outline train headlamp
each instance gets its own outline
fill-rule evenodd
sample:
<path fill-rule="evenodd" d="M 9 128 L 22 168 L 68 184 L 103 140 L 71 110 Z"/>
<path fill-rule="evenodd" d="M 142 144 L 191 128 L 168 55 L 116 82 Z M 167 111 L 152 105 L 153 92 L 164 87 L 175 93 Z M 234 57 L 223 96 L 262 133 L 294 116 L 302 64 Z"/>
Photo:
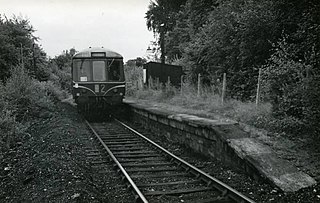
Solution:
<path fill-rule="evenodd" d="M 117 87 L 116 89 L 113 90 L 114 93 L 117 93 L 118 91 Z"/>

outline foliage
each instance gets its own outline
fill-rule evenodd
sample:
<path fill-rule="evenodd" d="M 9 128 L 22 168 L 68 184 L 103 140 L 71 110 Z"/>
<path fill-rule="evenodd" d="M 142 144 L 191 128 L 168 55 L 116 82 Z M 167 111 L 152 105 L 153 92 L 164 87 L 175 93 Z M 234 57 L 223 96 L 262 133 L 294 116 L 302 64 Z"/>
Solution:
<path fill-rule="evenodd" d="M 133 95 L 135 91 L 139 90 L 138 89 L 143 87 L 143 68 L 142 66 L 138 66 L 134 65 L 137 63 L 130 63 L 133 62 L 129 60 L 124 67 L 125 77 L 127 82 L 126 91 L 126 95 Z"/>
<path fill-rule="evenodd" d="M 38 84 L 39 82 L 35 80 L 30 78 L 27 71 L 23 67 L 17 66 L 19 67 L 14 67 L 11 71 L 11 77 L 7 81 L 4 94 L 6 99 L 10 105 L 9 111 L 10 110 L 14 111 L 18 121 L 22 121 L 27 119 L 26 115 L 27 116 L 36 117 L 40 115 L 42 110 L 52 110 L 53 104 L 50 100 L 48 96 L 48 92 L 45 88 L 41 88 Z"/>
<path fill-rule="evenodd" d="M 153 31 L 154 34 L 159 36 L 158 44 L 160 45 L 161 53 L 161 60 L 164 64 L 165 56 L 165 43 L 164 36 L 167 32 L 172 30 L 175 25 L 177 18 L 178 20 L 177 12 L 180 10 L 181 6 L 185 4 L 186 0 L 178 0 L 174 1 L 166 0 L 156 0 L 154 1 L 150 1 L 149 7 L 145 17 L 146 19 L 146 24 L 148 29 Z"/>
<path fill-rule="evenodd" d="M 0 80 L 4 82 L 10 75 L 10 69 L 19 64 L 23 65 L 27 69 L 29 70 L 29 74 L 40 80 L 46 80 L 49 74 L 45 68 L 45 60 L 46 54 L 37 43 L 38 38 L 33 35 L 34 30 L 27 19 L 20 17 L 13 16 L 13 18 L 9 19 L 5 16 L 0 16 Z"/>
<path fill-rule="evenodd" d="M 272 114 L 257 116 L 257 125 L 263 126 L 269 126 L 282 132 L 298 134 L 304 131 L 316 135 L 319 131 L 319 101 L 320 49 L 320 1 L 314 0 L 268 0 L 264 1 L 242 0 L 211 1 L 207 0 L 187 0 L 176 11 L 173 26 L 166 30 L 165 42 L 167 59 L 171 63 L 178 63 L 183 66 L 188 78 L 192 78 L 194 85 L 197 80 L 197 74 L 201 74 L 203 84 L 209 87 L 220 83 L 223 73 L 227 73 L 227 96 L 244 101 L 250 101 L 254 99 L 257 83 L 258 69 L 263 67 L 263 82 L 262 87 L 263 99 L 272 103 Z M 152 15 L 152 21 L 157 26 L 165 14 L 170 13 L 170 9 L 162 6 L 162 10 L 157 9 L 157 15 Z M 153 13 L 155 7 L 149 7 L 149 13 Z M 159 33 L 160 29 L 151 29 Z"/>
<path fill-rule="evenodd" d="M 77 51 L 73 48 L 71 48 L 71 49 L 63 51 L 63 53 L 57 56 L 49 61 L 48 68 L 51 72 L 49 80 L 52 81 L 53 85 L 57 87 L 59 87 L 64 91 L 71 92 L 71 64 L 72 57 Z"/>
<path fill-rule="evenodd" d="M 185 61 L 189 61 L 189 66 L 194 79 L 199 72 L 203 75 L 205 84 L 209 84 L 213 80 L 221 79 L 223 72 L 227 73 L 229 96 L 243 100 L 249 100 L 256 86 L 257 76 L 258 71 L 257 66 L 262 65 L 269 55 L 269 50 L 271 47 L 270 41 L 274 41 L 273 36 L 274 29 L 273 24 L 275 20 L 272 13 L 267 8 L 272 7 L 272 1 L 264 1 L 264 3 L 253 1 L 237 1 L 226 1 L 218 6 L 215 10 L 211 12 L 207 22 L 203 26 L 191 41 L 185 48 L 183 54 Z"/>
<path fill-rule="evenodd" d="M 137 59 L 131 59 L 126 62 L 126 66 L 131 67 L 137 66 L 138 67 L 142 67 L 147 61 L 146 59 L 139 57 L 135 58 Z"/>
<path fill-rule="evenodd" d="M 71 92 L 71 71 L 70 62 L 68 62 L 68 65 L 62 65 L 64 66 L 60 69 L 55 62 L 51 60 L 48 65 L 48 69 L 52 71 L 48 80 L 49 82 L 51 81 L 55 86 L 59 87 L 63 90 L 70 92 Z"/>
<path fill-rule="evenodd" d="M 210 117 L 214 119 L 230 119 L 260 127 L 267 127 L 271 126 L 269 118 L 271 118 L 271 107 L 270 103 L 261 104 L 258 109 L 254 102 L 246 102 L 246 103 L 239 101 L 230 99 L 223 104 L 221 102 L 221 97 L 215 93 L 215 87 L 205 88 L 202 89 L 200 96 L 197 96 L 197 90 L 193 84 L 187 81 L 183 85 L 182 91 L 172 87 L 167 87 L 160 89 L 147 88 L 136 91 L 130 97 L 141 102 L 145 102 L 149 105 L 150 101 L 162 104 L 157 106 L 163 106 L 167 109 L 181 113 L 195 114 L 206 117 Z"/>
<path fill-rule="evenodd" d="M 280 42 L 278 43 L 275 49 L 275 53 L 270 58 L 263 71 L 263 81 L 268 89 L 271 103 L 272 103 L 273 113 L 274 117 L 278 120 L 287 122 L 282 122 L 285 127 L 285 123 L 293 123 L 287 121 L 295 120 L 295 127 L 290 124 L 290 128 L 286 128 L 286 132 L 293 132 L 292 129 L 296 129 L 295 133 L 302 132 L 303 128 L 305 133 L 307 132 L 315 135 L 319 132 L 320 102 L 317 95 L 320 93 L 319 78 L 316 67 L 306 61 L 304 62 L 301 60 L 296 61 L 297 55 L 291 50 L 297 50 L 296 45 L 291 43 L 288 43 L 286 37 Z"/>
<path fill-rule="evenodd" d="M 28 126 L 28 122 L 32 119 L 44 116 L 48 112 L 53 111 L 53 103 L 48 96 L 48 92 L 45 88 L 41 88 L 39 85 L 40 82 L 34 79 L 30 78 L 26 69 L 22 67 L 18 66 L 11 69 L 9 75 L 11 75 L 7 80 L 5 85 L 0 84 L 0 93 L 2 96 L 0 100 L 0 148 L 4 147 L 8 148 L 15 144 L 19 136 L 22 135 Z"/>
<path fill-rule="evenodd" d="M 57 56 L 51 61 L 55 62 L 59 69 L 63 69 L 65 67 L 70 67 L 72 57 L 76 52 L 77 51 L 73 48 L 72 47 L 69 51 L 67 50 L 63 51 L 63 53 Z"/>

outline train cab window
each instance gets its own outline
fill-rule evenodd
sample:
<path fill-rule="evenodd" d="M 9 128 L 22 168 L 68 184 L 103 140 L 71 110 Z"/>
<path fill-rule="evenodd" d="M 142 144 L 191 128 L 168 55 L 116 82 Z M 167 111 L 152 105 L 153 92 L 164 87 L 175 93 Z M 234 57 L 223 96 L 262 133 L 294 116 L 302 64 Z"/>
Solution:
<path fill-rule="evenodd" d="M 92 80 L 91 73 L 90 65 L 90 61 L 86 60 L 74 60 L 73 65 L 74 79 L 77 81 L 83 82 L 90 81 Z"/>
<path fill-rule="evenodd" d="M 92 62 L 93 64 L 93 81 L 106 81 L 106 75 L 105 62 L 103 61 L 94 61 Z"/>
<path fill-rule="evenodd" d="M 109 67 L 108 71 L 109 69 L 109 74 L 108 74 L 110 82 L 111 81 L 119 81 L 121 80 L 120 69 L 120 62 L 118 61 L 112 61 L 112 63 L 110 63 Z"/>

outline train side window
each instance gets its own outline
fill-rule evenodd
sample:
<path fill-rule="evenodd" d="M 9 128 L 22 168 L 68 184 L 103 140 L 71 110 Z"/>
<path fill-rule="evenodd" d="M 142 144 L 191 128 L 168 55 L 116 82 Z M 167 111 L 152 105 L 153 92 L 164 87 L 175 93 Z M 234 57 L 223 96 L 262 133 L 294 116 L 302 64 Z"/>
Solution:
<path fill-rule="evenodd" d="M 103 61 L 93 61 L 93 80 L 96 81 L 105 81 L 106 79 L 105 62 Z"/>
<path fill-rule="evenodd" d="M 76 70 L 77 74 L 77 80 L 82 82 L 91 81 L 91 76 L 90 61 L 86 60 L 75 60 L 73 66 L 74 64 L 74 73 Z"/>

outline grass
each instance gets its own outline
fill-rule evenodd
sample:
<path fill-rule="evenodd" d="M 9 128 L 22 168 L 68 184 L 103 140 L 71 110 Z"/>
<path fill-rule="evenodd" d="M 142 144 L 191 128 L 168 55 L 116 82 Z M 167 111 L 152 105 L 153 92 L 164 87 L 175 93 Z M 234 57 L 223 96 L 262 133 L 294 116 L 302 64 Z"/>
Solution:
<path fill-rule="evenodd" d="M 271 132 L 288 136 L 300 136 L 301 134 L 305 134 L 306 128 L 305 124 L 291 116 L 275 117 L 272 111 L 272 106 L 269 102 L 262 103 L 258 106 L 253 102 L 244 102 L 228 98 L 222 103 L 220 93 L 221 95 L 221 86 L 202 88 L 200 95 L 198 97 L 196 86 L 188 82 L 183 84 L 182 92 L 178 89 L 173 87 L 151 88 L 143 87 L 142 79 L 143 75 L 143 71 L 142 67 L 126 67 L 125 72 L 127 80 L 131 82 L 127 86 L 126 98 L 148 105 L 154 105 L 171 111 L 177 113 L 184 113 L 220 120 L 231 120 L 235 121 L 262 129 L 266 129 Z"/>
<path fill-rule="evenodd" d="M 159 90 L 146 88 L 137 90 L 128 90 L 132 93 L 126 98 L 150 105 L 150 103 L 174 112 L 187 113 L 209 118 L 223 120 L 233 120 L 262 128 L 265 124 L 260 122 L 263 121 L 270 120 L 266 118 L 271 117 L 271 103 L 265 103 L 261 104 L 257 107 L 254 102 L 243 102 L 231 99 L 226 100 L 222 105 L 221 97 L 211 91 L 215 88 L 208 88 L 203 90 L 198 98 L 196 88 L 189 84 L 183 84 L 183 92 L 173 87 L 165 88 Z"/>

